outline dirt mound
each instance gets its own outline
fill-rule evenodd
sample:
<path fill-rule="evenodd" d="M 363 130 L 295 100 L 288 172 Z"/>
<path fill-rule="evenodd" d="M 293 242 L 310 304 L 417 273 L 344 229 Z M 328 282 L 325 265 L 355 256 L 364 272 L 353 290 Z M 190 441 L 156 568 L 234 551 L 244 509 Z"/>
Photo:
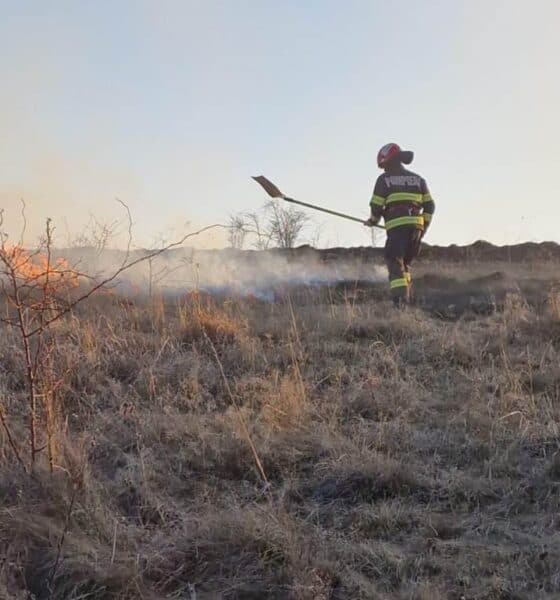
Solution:
<path fill-rule="evenodd" d="M 485 241 L 477 241 L 472 244 L 460 246 L 456 245 L 442 246 L 423 244 L 420 258 L 425 262 L 470 263 L 518 263 L 522 264 L 550 262 L 560 260 L 560 245 L 554 242 L 544 242 L 538 243 L 530 242 L 512 245 L 498 246 Z M 307 245 L 290 249 L 273 249 L 265 251 L 224 249 L 220 250 L 200 250 L 194 251 L 199 258 L 208 255 L 218 255 L 227 260 L 235 260 L 248 265 L 262 261 L 263 256 L 282 257 L 291 262 L 314 262 L 323 263 L 354 262 L 384 262 L 384 249 L 380 247 L 338 247 L 317 249 Z M 183 249 L 174 252 L 184 252 Z"/>
<path fill-rule="evenodd" d="M 548 242 L 536 243 L 530 242 L 513 245 L 497 246 L 485 241 L 478 241 L 472 244 L 463 246 L 452 245 L 445 247 L 424 245 L 422 252 L 424 259 L 434 261 L 457 262 L 502 262 L 513 263 L 546 262 L 560 259 L 560 245 L 554 242 Z"/>
<path fill-rule="evenodd" d="M 518 263 L 545 262 L 560 260 L 560 245 L 554 242 L 531 243 L 531 242 L 513 245 L 497 246 L 485 241 L 478 241 L 472 244 L 462 246 L 456 245 L 442 246 L 423 244 L 421 254 L 423 261 L 440 262 L 495 262 Z M 336 248 L 317 250 L 305 246 L 289 251 L 293 258 L 307 256 L 312 252 L 316 253 L 325 261 L 329 261 L 345 259 L 383 260 L 383 249 L 370 247 Z"/>

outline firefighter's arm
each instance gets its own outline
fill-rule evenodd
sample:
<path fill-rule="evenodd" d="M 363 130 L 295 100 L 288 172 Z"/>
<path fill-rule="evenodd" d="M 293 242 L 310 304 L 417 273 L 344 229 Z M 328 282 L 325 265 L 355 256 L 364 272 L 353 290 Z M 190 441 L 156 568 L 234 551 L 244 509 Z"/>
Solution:
<path fill-rule="evenodd" d="M 379 178 L 376 183 L 370 202 L 370 208 L 371 212 L 370 217 L 365 223 L 370 226 L 377 225 L 383 215 L 386 199 L 386 192 L 381 178 Z"/>
<path fill-rule="evenodd" d="M 428 188 L 427 184 L 424 179 L 422 182 L 422 206 L 423 210 L 422 215 L 424 219 L 424 235 L 429 227 L 431 223 L 433 215 L 435 211 L 435 203 Z"/>

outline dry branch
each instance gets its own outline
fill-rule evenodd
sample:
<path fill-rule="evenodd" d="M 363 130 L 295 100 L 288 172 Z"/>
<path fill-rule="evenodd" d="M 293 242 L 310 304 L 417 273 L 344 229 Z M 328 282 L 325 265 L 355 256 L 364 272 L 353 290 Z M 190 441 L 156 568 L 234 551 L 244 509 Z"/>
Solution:
<path fill-rule="evenodd" d="M 214 224 L 203 228 L 197 231 L 186 235 L 178 241 L 171 243 L 164 247 L 142 256 L 129 262 L 125 262 L 115 271 L 109 276 L 103 279 L 86 292 L 72 301 L 63 309 L 53 317 L 44 323 L 43 328 L 46 328 L 73 310 L 79 304 L 89 298 L 101 289 L 107 286 L 132 267 L 154 258 L 170 250 L 182 246 L 187 239 L 201 234 L 207 231 L 217 228 L 226 228 L 226 225 Z M 37 334 L 41 331 L 41 326 L 29 331 L 28 336 L 33 336 Z"/>

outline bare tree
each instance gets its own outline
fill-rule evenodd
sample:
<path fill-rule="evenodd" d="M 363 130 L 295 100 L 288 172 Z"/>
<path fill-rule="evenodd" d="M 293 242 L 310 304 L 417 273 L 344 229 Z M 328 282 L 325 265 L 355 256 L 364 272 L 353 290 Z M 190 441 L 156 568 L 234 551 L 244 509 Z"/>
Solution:
<path fill-rule="evenodd" d="M 293 207 L 285 208 L 274 200 L 269 200 L 265 206 L 265 211 L 268 218 L 268 229 L 271 238 L 280 248 L 290 248 L 294 247 L 302 231 L 309 222 L 309 218 L 304 212 Z"/>
<path fill-rule="evenodd" d="M 247 222 L 247 231 L 254 235 L 255 240 L 253 244 L 256 249 L 260 250 L 264 250 L 268 249 L 272 240 L 272 236 L 267 227 L 262 225 L 262 217 L 256 212 L 251 213 L 246 213 L 244 216 Z"/>
<path fill-rule="evenodd" d="M 273 244 L 281 248 L 293 248 L 300 237 L 302 232 L 310 220 L 304 212 L 291 207 L 285 208 L 276 201 L 272 200 L 265 204 L 261 212 L 249 212 L 231 216 L 229 222 L 229 237 L 230 247 L 239 249 L 243 247 L 247 236 L 251 236 L 253 245 L 257 250 L 266 250 Z"/>
<path fill-rule="evenodd" d="M 229 247 L 235 249 L 242 249 L 244 245 L 245 239 L 249 232 L 247 227 L 246 218 L 242 215 L 231 215 L 229 219 L 229 226 L 228 237 Z"/>
<path fill-rule="evenodd" d="M 119 221 L 105 222 L 99 221 L 95 216 L 90 215 L 89 221 L 84 230 L 71 240 L 70 245 L 72 247 L 92 248 L 97 254 L 101 254 L 107 247 L 109 242 L 114 235 L 119 225 Z"/>

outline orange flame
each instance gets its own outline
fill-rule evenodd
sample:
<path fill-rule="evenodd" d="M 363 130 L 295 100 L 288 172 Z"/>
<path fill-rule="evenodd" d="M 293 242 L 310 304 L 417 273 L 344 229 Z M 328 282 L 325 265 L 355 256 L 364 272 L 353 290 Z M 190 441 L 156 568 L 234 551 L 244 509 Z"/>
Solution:
<path fill-rule="evenodd" d="M 42 287 L 47 291 L 75 288 L 79 285 L 79 273 L 63 258 L 51 259 L 46 252 L 29 251 L 18 245 L 11 245 L 3 244 L 0 248 L 0 260 L 4 274 L 14 278 L 19 285 L 24 286 Z"/>

